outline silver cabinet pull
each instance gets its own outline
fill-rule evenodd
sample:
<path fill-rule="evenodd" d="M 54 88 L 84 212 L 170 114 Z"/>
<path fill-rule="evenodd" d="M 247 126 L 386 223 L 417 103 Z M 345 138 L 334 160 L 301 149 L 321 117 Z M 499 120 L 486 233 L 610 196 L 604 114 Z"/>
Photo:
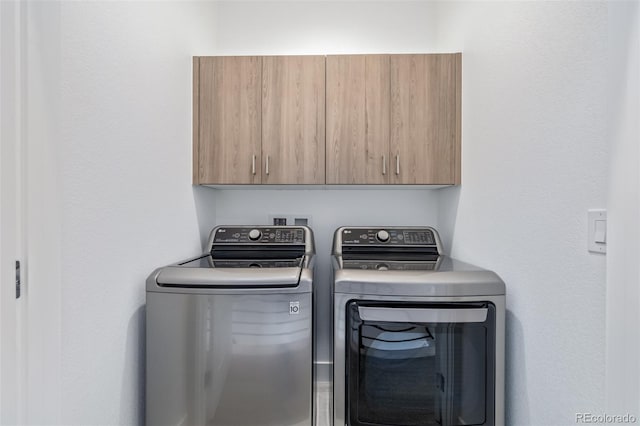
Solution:
<path fill-rule="evenodd" d="M 367 321 L 374 321 L 404 323 L 410 322 L 425 323 L 481 323 L 486 321 L 488 309 L 484 308 L 453 309 L 407 308 L 363 307 L 365 306 L 358 306 L 358 312 L 362 320 Z"/>
<path fill-rule="evenodd" d="M 386 175 L 386 157 L 384 154 L 382 157 L 382 175 Z"/>
<path fill-rule="evenodd" d="M 256 173 L 256 157 L 255 153 L 252 157 L 252 174 L 255 175 Z"/>
<path fill-rule="evenodd" d="M 265 171 L 266 175 L 269 175 L 269 165 L 270 157 L 271 156 L 267 155 L 266 160 L 266 164 Z"/>
<path fill-rule="evenodd" d="M 400 173 L 400 164 L 399 155 L 396 155 L 396 175 L 399 175 Z"/>

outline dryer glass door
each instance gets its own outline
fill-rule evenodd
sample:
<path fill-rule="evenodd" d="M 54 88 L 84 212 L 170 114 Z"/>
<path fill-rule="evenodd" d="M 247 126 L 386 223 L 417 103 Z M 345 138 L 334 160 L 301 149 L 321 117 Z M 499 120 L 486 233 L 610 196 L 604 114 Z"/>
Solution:
<path fill-rule="evenodd" d="M 449 303 L 413 304 L 397 302 L 390 303 L 352 301 L 347 308 L 347 368 L 346 401 L 350 426 L 369 425 L 402 426 L 427 425 L 491 425 L 494 421 L 495 331 L 495 306 L 490 303 Z"/>

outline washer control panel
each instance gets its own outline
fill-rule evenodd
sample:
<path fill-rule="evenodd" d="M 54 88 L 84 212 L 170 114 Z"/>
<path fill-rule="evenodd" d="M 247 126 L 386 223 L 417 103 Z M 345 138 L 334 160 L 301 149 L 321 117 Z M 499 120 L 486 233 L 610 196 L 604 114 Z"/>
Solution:
<path fill-rule="evenodd" d="M 250 244 L 285 244 L 289 245 L 294 244 L 296 245 L 305 243 L 305 232 L 303 228 L 295 227 L 222 227 L 217 229 L 214 238 L 213 243 Z"/>
<path fill-rule="evenodd" d="M 434 233 L 431 229 L 390 228 L 346 228 L 342 230 L 342 245 L 353 246 L 385 246 L 389 245 L 393 246 L 397 245 L 408 246 L 432 246 L 436 245 L 436 240 Z"/>

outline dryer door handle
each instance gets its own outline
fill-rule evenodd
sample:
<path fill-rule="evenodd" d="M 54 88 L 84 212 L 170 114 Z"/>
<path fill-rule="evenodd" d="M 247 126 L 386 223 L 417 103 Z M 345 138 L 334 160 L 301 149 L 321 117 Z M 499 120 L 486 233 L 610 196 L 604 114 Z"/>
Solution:
<path fill-rule="evenodd" d="M 423 309 L 419 308 L 397 308 L 375 307 L 358 306 L 358 311 L 360 318 L 364 321 L 391 322 L 398 323 L 482 323 L 486 321 L 488 309 L 484 308 L 450 309 L 445 308 L 441 309 L 427 308 Z"/>

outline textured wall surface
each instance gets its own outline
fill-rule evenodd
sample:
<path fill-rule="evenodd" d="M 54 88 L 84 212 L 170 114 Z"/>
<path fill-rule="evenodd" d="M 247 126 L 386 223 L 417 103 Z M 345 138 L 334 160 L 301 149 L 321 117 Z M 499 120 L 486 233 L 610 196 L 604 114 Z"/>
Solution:
<path fill-rule="evenodd" d="M 507 283 L 507 425 L 575 425 L 575 412 L 600 413 L 604 408 L 605 356 L 605 256 L 587 253 L 587 209 L 606 207 L 609 144 L 606 139 L 607 4 L 588 2 L 441 2 L 438 29 L 438 47 L 463 51 L 463 148 L 462 187 L 440 191 L 441 230 L 448 237 L 453 256 L 496 270 Z"/>
<path fill-rule="evenodd" d="M 435 50 L 436 19 L 434 3 L 414 1 L 313 1 L 226 1 L 219 4 L 216 27 L 216 54 L 230 55 L 262 54 L 266 55 L 388 53 L 431 52 Z"/>

